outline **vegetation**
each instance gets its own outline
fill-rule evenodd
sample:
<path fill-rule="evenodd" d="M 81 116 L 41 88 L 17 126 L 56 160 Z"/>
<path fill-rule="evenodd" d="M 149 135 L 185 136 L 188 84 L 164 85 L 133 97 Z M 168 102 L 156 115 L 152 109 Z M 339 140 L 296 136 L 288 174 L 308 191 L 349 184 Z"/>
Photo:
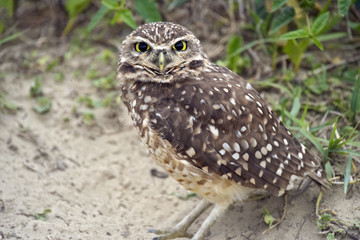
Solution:
<path fill-rule="evenodd" d="M 345 193 L 351 192 L 351 186 L 360 182 L 358 171 L 360 164 L 360 54 L 359 50 L 360 30 L 360 1 L 342 0 L 335 1 L 329 0 L 318 1 L 314 0 L 268 0 L 238 1 L 225 0 L 219 1 L 225 8 L 218 10 L 211 6 L 204 7 L 212 13 L 207 27 L 216 33 L 216 46 L 221 44 L 219 54 L 212 56 L 218 63 L 244 76 L 261 92 L 266 91 L 265 97 L 292 132 L 308 146 L 314 145 L 322 159 L 328 177 L 333 184 L 343 184 Z M 92 45 L 101 39 L 108 38 L 111 31 L 123 34 L 127 33 L 141 23 L 165 20 L 177 20 L 171 14 L 191 6 L 188 0 L 168 0 L 164 6 L 159 6 L 156 0 L 104 0 L 100 2 L 93 0 L 66 0 L 64 7 L 66 21 L 56 38 L 71 42 L 69 49 L 62 57 L 43 56 L 36 50 L 24 53 L 23 67 L 29 69 L 37 69 L 40 73 L 29 90 L 34 102 L 34 111 L 43 114 L 51 114 L 51 102 L 50 97 L 45 96 L 42 86 L 43 78 L 39 75 L 44 73 L 51 74 L 58 82 L 62 81 L 64 74 L 62 68 L 68 59 L 77 54 L 86 55 L 95 51 Z M 78 96 L 73 108 L 74 117 L 82 116 L 82 122 L 89 126 L 97 121 L 93 109 L 110 107 L 119 102 L 115 69 L 117 58 L 113 51 L 105 50 L 85 69 L 74 73 L 75 77 L 83 74 L 91 82 L 96 91 L 101 92 L 101 100 L 93 96 Z M 21 18 L 15 18 L 17 10 L 25 3 L 14 0 L 1 0 L 0 8 L 0 50 L 23 41 L 28 32 L 17 25 Z M 339 229 L 330 229 L 331 223 L 344 224 L 328 212 L 320 213 L 318 228 L 322 231 L 329 231 L 328 239 L 334 239 L 339 233 Z M 0 90 L 0 112 L 9 112 L 18 110 L 16 104 L 6 99 L 7 95 Z M 273 220 L 269 212 L 264 208 L 265 221 L 271 226 Z M 97 69 L 98 62 L 112 67 L 108 69 Z M 186 20 L 188 27 L 195 26 L 192 30 L 196 31 L 195 23 Z M 209 35 L 202 37 L 202 41 L 211 43 Z M 222 37 L 220 29 L 227 29 L 227 34 Z M 359 229 L 359 221 L 352 226 Z M 67 122 L 70 117 L 63 117 Z"/>

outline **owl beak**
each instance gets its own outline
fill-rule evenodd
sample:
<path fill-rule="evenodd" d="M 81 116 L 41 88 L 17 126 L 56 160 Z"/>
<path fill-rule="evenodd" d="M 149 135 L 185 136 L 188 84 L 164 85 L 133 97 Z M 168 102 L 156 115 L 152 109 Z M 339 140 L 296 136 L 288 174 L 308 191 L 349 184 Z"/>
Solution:
<path fill-rule="evenodd" d="M 163 72 L 165 65 L 165 57 L 164 52 L 160 52 L 158 56 L 158 60 L 159 66 L 160 71 Z"/>

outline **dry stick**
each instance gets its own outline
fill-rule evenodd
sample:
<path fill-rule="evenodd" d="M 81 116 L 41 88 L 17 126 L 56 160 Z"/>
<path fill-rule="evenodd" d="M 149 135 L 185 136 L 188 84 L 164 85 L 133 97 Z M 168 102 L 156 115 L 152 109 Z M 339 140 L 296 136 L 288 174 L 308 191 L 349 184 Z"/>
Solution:
<path fill-rule="evenodd" d="M 264 231 L 263 232 L 262 234 L 264 234 L 268 231 L 279 225 L 281 223 L 282 223 L 286 215 L 287 209 L 287 204 L 288 194 L 287 192 L 284 196 L 284 209 L 283 214 L 279 222 L 278 222 L 270 227 Z"/>
<path fill-rule="evenodd" d="M 323 191 L 320 191 L 319 195 L 317 199 L 316 205 L 316 209 L 315 212 L 317 217 L 320 218 L 319 211 L 319 207 L 321 199 L 322 199 Z"/>

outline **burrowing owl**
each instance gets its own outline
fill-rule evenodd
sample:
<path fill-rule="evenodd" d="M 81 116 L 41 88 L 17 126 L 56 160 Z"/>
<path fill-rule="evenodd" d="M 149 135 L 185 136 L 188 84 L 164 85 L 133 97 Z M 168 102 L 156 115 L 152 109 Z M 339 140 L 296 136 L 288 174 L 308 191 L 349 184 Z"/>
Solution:
<path fill-rule="evenodd" d="M 210 214 L 193 237 L 193 239 L 202 239 L 218 217 L 222 215 L 233 202 L 244 200 L 252 193 L 262 191 L 278 196 L 283 195 L 286 190 L 294 189 L 304 177 L 308 176 L 321 185 L 326 186 L 327 181 L 318 161 L 293 136 L 252 86 L 239 76 L 228 69 L 210 62 L 203 50 L 198 39 L 185 27 L 173 23 L 159 22 L 141 25 L 122 42 L 118 71 L 118 77 L 121 83 L 122 99 L 128 110 L 135 126 L 154 160 L 166 170 L 168 174 L 189 190 L 204 198 L 195 209 L 171 230 L 162 233 L 158 239 L 167 239 L 190 235 L 186 231 L 191 224 L 211 203 L 215 205 Z"/>

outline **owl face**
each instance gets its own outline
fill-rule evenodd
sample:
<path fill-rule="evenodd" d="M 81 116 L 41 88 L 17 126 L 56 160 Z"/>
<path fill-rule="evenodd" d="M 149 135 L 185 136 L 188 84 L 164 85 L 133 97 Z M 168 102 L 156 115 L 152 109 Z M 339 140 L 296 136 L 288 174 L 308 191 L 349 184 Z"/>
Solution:
<path fill-rule="evenodd" d="M 120 64 L 125 64 L 129 69 L 132 68 L 137 75 L 138 80 L 145 81 L 166 82 L 170 82 L 176 72 L 177 71 L 186 67 L 194 61 L 201 60 L 207 58 L 203 51 L 199 40 L 189 31 L 186 28 L 176 24 L 170 23 L 162 22 L 160 23 L 151 23 L 140 26 L 129 35 L 122 43 L 120 57 Z"/>

